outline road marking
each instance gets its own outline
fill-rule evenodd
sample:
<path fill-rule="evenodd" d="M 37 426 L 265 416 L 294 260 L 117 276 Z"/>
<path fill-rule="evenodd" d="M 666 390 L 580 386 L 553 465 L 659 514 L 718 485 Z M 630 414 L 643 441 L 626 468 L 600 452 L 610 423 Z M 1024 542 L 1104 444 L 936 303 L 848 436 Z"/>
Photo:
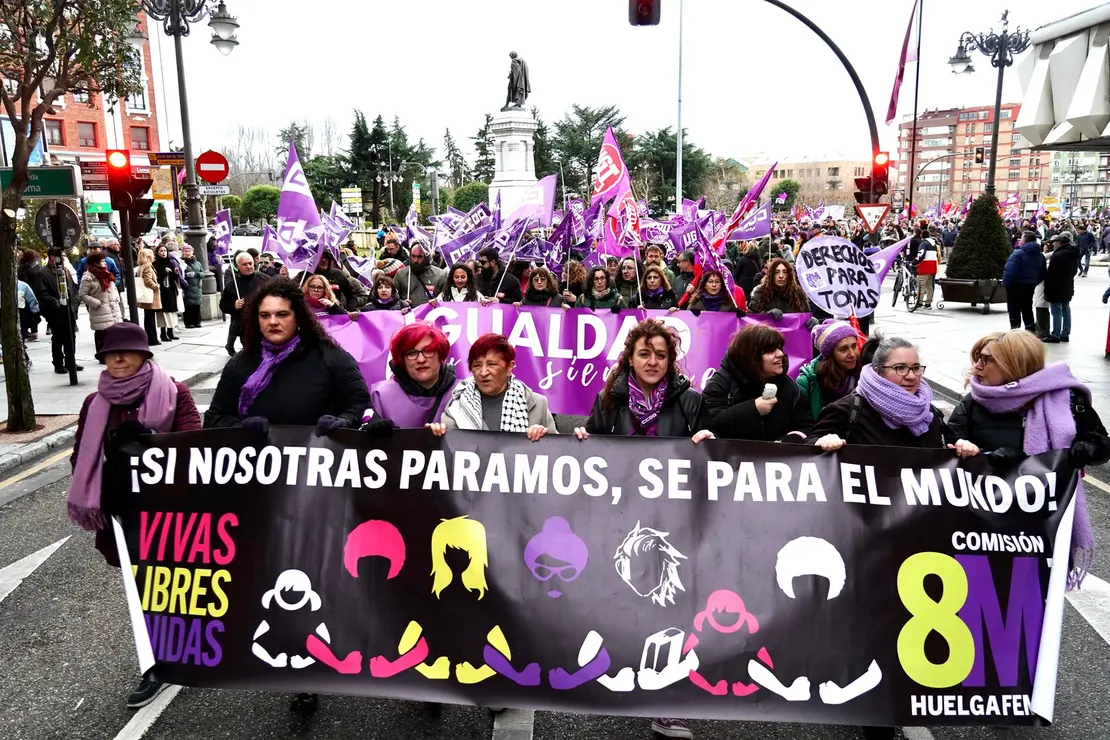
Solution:
<path fill-rule="evenodd" d="M 7 566 L 0 570 L 0 603 L 17 588 L 17 587 L 39 567 L 62 545 L 71 537 L 68 536 Z"/>
<path fill-rule="evenodd" d="M 1085 475 L 1083 479 L 1085 485 L 1090 484 L 1103 491 L 1103 492 L 1110 493 L 1110 485 L 1109 485 L 1090 475 Z"/>
<path fill-rule="evenodd" d="M 1081 589 L 1067 593 L 1066 598 L 1079 613 L 1106 642 L 1110 644 L 1110 584 L 1089 573 L 1084 579 Z"/>
<path fill-rule="evenodd" d="M 55 464 L 67 456 L 71 454 L 72 446 L 38 463 L 32 467 L 12 477 L 0 482 L 0 491 Z"/>
<path fill-rule="evenodd" d="M 495 715 L 492 740 L 532 740 L 534 727 L 534 710 L 507 709 Z"/>
<path fill-rule="evenodd" d="M 934 736 L 927 728 L 921 727 L 903 727 L 902 730 L 907 740 L 934 740 Z"/>
<path fill-rule="evenodd" d="M 166 708 L 180 692 L 181 687 L 174 685 L 166 688 L 153 702 L 138 710 L 127 724 L 113 740 L 140 740 Z"/>

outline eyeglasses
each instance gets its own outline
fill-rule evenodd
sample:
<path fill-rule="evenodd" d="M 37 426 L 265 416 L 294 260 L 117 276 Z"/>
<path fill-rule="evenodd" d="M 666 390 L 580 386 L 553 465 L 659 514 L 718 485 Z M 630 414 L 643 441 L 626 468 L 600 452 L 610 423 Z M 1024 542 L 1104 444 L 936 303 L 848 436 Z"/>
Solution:
<path fill-rule="evenodd" d="M 991 355 L 982 354 L 975 360 L 974 364 L 981 365 L 985 367 L 995 363 L 995 358 Z"/>
<path fill-rule="evenodd" d="M 483 267 L 484 267 L 488 266 L 492 264 L 490 261 L 486 260 L 480 260 L 478 264 Z"/>
<path fill-rule="evenodd" d="M 882 369 L 893 370 L 898 377 L 905 377 L 911 373 L 917 376 L 923 375 L 926 369 L 926 366 L 918 364 L 912 365 L 899 364 L 895 365 L 890 365 L 882 366 Z"/>
<path fill-rule="evenodd" d="M 429 348 L 422 349 L 412 349 L 404 353 L 405 360 L 415 360 L 419 357 L 425 359 L 430 359 L 438 354 L 433 350 Z"/>

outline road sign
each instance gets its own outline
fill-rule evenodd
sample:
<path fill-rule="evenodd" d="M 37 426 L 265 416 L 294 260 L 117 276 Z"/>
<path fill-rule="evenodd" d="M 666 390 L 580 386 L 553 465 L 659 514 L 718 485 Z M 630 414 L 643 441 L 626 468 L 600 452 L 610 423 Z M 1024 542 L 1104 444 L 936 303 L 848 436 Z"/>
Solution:
<path fill-rule="evenodd" d="M 81 193 L 77 188 L 76 177 L 72 167 L 60 166 L 48 167 L 39 166 L 28 168 L 28 184 L 24 192 L 24 198 L 70 198 L 77 197 Z M 0 169 L 0 190 L 5 189 L 11 182 L 13 175 L 13 170 L 9 168 Z"/>
<path fill-rule="evenodd" d="M 891 204 L 861 204 L 856 206 L 856 212 L 864 222 L 867 229 L 870 234 L 875 234 L 881 223 L 891 210 Z"/>
<path fill-rule="evenodd" d="M 899 212 L 903 211 L 905 206 L 905 190 L 896 190 L 891 195 L 891 204 L 892 210 Z"/>
<path fill-rule="evenodd" d="M 184 152 L 150 152 L 147 156 L 152 166 L 172 166 L 185 167 L 185 156 Z"/>
<path fill-rule="evenodd" d="M 229 175 L 229 164 L 227 160 L 222 154 L 211 150 L 203 153 L 196 160 L 197 177 L 209 183 L 214 184 L 220 184 Z"/>
<path fill-rule="evenodd" d="M 73 247 L 76 243 L 81 231 L 80 221 L 75 211 L 65 203 L 58 203 L 53 205 L 62 219 L 63 241 L 63 247 L 67 249 Z M 49 203 L 46 207 L 40 208 L 36 216 L 36 231 L 43 242 L 49 246 L 54 246 L 49 218 L 51 214 L 51 207 Z"/>
<path fill-rule="evenodd" d="M 421 209 L 421 184 L 415 181 L 412 185 L 412 201 L 417 213 L 419 213 Z"/>
<path fill-rule="evenodd" d="M 104 213 L 109 214 L 113 212 L 110 203 L 102 202 L 86 201 L 85 208 L 87 214 L 99 214 Z"/>
<path fill-rule="evenodd" d="M 202 184 L 198 186 L 200 196 L 225 196 L 230 194 L 230 189 L 228 185 L 208 185 Z"/>

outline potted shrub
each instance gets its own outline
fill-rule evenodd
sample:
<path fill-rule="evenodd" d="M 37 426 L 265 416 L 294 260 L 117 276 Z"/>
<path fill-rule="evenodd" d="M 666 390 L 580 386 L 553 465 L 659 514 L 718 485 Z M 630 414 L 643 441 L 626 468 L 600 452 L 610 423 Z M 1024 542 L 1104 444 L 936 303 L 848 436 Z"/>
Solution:
<path fill-rule="evenodd" d="M 998 209 L 998 201 L 994 196 L 984 194 L 974 201 L 947 261 L 946 277 L 936 281 L 941 288 L 943 302 L 938 303 L 938 308 L 944 308 L 944 302 L 969 303 L 974 307 L 982 303 L 982 313 L 988 314 L 992 303 L 1005 303 L 1007 294 L 1001 282 L 1005 265 L 1012 251 L 1012 246 Z"/>

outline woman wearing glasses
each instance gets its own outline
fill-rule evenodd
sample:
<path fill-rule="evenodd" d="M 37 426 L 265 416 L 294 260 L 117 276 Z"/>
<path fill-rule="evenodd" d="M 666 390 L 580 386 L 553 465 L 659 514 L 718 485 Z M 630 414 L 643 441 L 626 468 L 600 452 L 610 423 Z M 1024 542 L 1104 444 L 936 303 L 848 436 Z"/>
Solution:
<path fill-rule="evenodd" d="M 825 451 L 836 451 L 846 444 L 925 448 L 952 448 L 962 457 L 978 454 L 978 447 L 964 440 L 952 440 L 941 414 L 932 404 L 932 390 L 923 377 L 926 368 L 921 364 L 917 348 L 905 338 L 891 337 L 868 341 L 876 346 L 870 364 L 862 368 L 856 391 L 826 406 L 810 431 L 806 441 L 818 445 Z M 871 354 L 865 346 L 864 356 Z"/>
<path fill-rule="evenodd" d="M 390 342 L 390 360 L 391 378 L 374 384 L 370 390 L 370 408 L 364 416 L 364 424 L 373 419 L 386 419 L 398 428 L 420 428 L 440 421 L 457 381 L 454 365 L 445 364 L 451 345 L 445 334 L 434 325 L 424 322 L 416 322 L 406 326 L 395 333 Z"/>

